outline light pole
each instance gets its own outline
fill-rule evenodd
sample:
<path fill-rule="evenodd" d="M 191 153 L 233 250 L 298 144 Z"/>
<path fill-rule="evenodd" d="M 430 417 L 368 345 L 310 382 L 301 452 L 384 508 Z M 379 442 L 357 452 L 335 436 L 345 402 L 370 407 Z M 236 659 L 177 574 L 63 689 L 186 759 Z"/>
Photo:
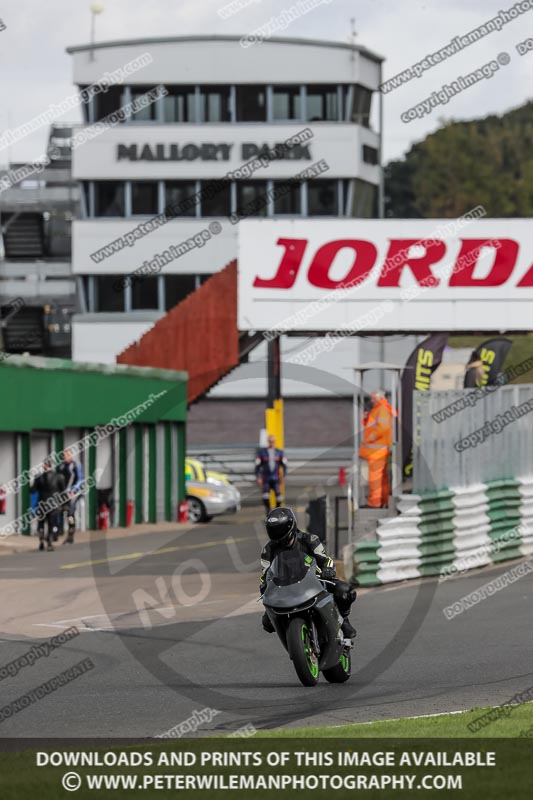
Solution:
<path fill-rule="evenodd" d="M 103 3 L 99 2 L 96 0 L 90 5 L 91 17 L 91 33 L 90 42 L 91 46 L 90 51 L 90 60 L 94 62 L 95 27 L 95 20 L 97 15 L 101 14 L 104 10 Z"/>

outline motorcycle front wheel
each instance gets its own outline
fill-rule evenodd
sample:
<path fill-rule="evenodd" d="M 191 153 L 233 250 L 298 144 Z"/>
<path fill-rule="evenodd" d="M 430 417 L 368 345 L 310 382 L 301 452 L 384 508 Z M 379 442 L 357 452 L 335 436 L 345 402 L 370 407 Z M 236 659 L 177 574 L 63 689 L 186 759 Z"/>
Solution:
<path fill-rule="evenodd" d="M 328 669 L 324 669 L 323 672 L 324 676 L 329 683 L 341 683 L 345 682 L 350 678 L 351 672 L 351 654 L 349 650 L 342 655 L 338 664 Z"/>
<path fill-rule="evenodd" d="M 287 631 L 287 649 L 299 679 L 304 686 L 313 686 L 317 684 L 319 676 L 319 670 L 318 659 L 312 647 L 311 634 L 308 626 L 304 619 L 300 617 L 295 617 L 290 622 Z"/>

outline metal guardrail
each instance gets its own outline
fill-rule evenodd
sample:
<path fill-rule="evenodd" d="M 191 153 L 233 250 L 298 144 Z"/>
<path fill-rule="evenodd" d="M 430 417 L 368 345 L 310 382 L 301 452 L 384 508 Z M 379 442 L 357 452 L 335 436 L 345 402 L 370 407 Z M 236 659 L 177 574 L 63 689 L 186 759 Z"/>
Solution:
<path fill-rule="evenodd" d="M 341 448 L 286 448 L 285 453 L 288 463 L 288 472 L 287 476 L 290 486 L 299 486 L 331 484 L 337 481 L 340 467 L 348 468 L 351 463 L 353 452 L 348 446 Z M 251 485 L 255 483 L 254 465 L 257 446 L 246 445 L 231 447 L 219 447 L 190 446 L 187 454 L 202 461 L 207 468 L 226 473 L 237 486 L 242 487 Z"/>
<path fill-rule="evenodd" d="M 3 212 L 14 210 L 47 208 L 51 205 L 55 206 L 62 205 L 69 206 L 79 202 L 80 196 L 80 190 L 76 185 L 70 186 L 60 186 L 32 188 L 23 188 L 15 186 L 5 190 L 2 194 L 2 200 L 1 204 Z"/>
<path fill-rule="evenodd" d="M 66 259 L 63 261 L 49 259 L 18 261 L 4 260 L 0 259 L 0 279 L 31 280 L 58 279 L 62 278 L 74 280 L 75 276 L 73 277 L 70 259 Z"/>

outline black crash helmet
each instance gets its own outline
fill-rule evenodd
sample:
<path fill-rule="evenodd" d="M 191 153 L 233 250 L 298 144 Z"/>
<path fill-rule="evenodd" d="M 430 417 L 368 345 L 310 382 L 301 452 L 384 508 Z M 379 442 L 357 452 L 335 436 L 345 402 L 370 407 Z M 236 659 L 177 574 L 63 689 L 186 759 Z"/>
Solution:
<path fill-rule="evenodd" d="M 270 511 L 265 520 L 266 531 L 270 540 L 279 544 L 284 544 L 288 543 L 290 539 L 297 531 L 297 521 L 294 513 L 291 508 L 285 507 L 279 507 Z"/>

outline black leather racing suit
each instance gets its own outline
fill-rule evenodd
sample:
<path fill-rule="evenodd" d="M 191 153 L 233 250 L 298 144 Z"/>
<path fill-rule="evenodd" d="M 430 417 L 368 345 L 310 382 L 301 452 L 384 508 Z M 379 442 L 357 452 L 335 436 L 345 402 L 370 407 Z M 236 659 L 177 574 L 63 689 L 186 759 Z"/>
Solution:
<path fill-rule="evenodd" d="M 266 587 L 266 574 L 275 556 L 281 551 L 297 547 L 305 554 L 315 559 L 317 566 L 321 571 L 325 569 L 335 571 L 334 560 L 328 556 L 321 541 L 318 536 L 298 530 L 295 535 L 295 541 L 291 546 L 278 544 L 269 540 L 262 549 L 261 556 L 261 563 L 262 573 L 260 579 L 260 591 L 262 595 Z M 335 601 L 340 613 L 346 620 L 349 616 L 352 603 L 355 601 L 357 594 L 355 589 L 347 583 L 335 577 L 333 583 L 326 583 L 327 590 L 333 593 Z M 262 621 L 263 627 L 269 631 L 273 631 L 273 627 L 265 611 Z"/>
<path fill-rule="evenodd" d="M 65 482 L 64 477 L 49 469 L 40 474 L 31 484 L 30 491 L 38 493 L 38 503 L 36 512 L 38 517 L 38 532 L 41 543 L 46 539 L 49 544 L 57 540 L 60 526 L 61 512 L 61 496 L 65 489 Z M 47 527 L 47 534 L 45 538 L 45 523 Z"/>

